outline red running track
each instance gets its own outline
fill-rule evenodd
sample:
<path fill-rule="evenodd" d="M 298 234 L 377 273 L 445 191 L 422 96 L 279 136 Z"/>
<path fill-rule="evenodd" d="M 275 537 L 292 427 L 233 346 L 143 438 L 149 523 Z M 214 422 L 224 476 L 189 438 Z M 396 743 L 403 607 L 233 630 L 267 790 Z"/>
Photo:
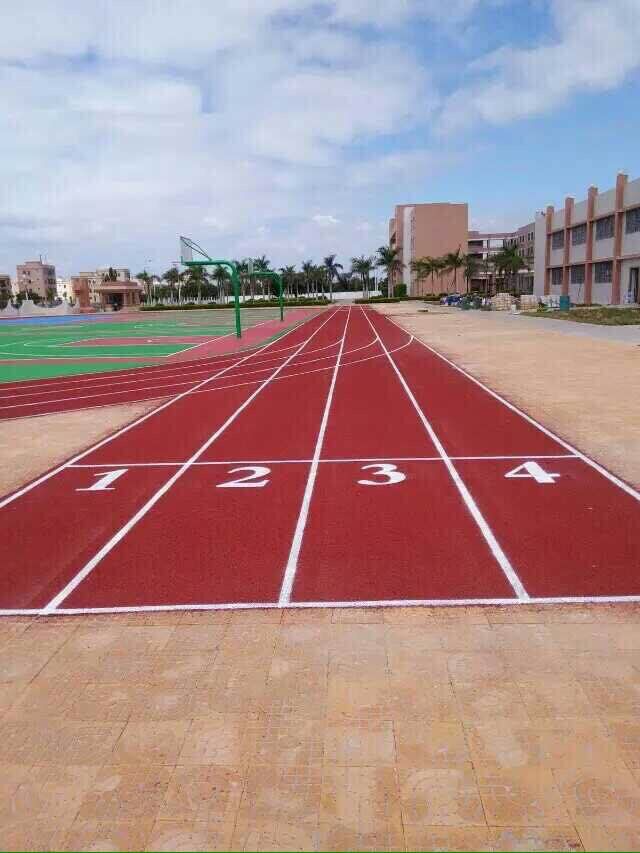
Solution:
<path fill-rule="evenodd" d="M 110 405 L 155 400 L 185 392 L 193 388 L 219 368 L 231 363 L 251 349 L 260 348 L 269 337 L 282 333 L 283 325 L 278 319 L 271 319 L 246 328 L 240 339 L 230 334 L 203 341 L 170 356 L 166 356 L 163 364 L 111 371 L 0 384 L 0 421 Z M 295 309 L 287 313 L 286 322 L 289 326 L 303 321 L 316 313 L 315 309 Z M 121 338 L 120 342 L 140 340 Z M 184 340 L 194 341 L 193 337 Z"/>
<path fill-rule="evenodd" d="M 397 604 L 441 604 L 640 600 L 639 494 L 383 316 L 358 307 L 328 309 L 270 345 L 209 364 L 205 377 L 139 420 L 0 502 L 6 557 L 0 582 L 0 609 L 5 613 L 62 613 L 128 609 Z"/>

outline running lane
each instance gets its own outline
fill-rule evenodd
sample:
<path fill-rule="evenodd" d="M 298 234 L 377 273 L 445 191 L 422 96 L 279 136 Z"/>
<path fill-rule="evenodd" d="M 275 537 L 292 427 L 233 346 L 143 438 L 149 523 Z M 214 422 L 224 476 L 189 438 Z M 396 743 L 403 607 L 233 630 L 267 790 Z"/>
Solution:
<path fill-rule="evenodd" d="M 68 467 L 7 503 L 0 511 L 0 534 L 5 545 L 0 583 L 0 609 L 19 608 L 39 608 L 46 605 L 170 478 L 255 390 L 255 386 L 245 386 L 210 395 L 199 395 L 195 405 L 191 395 L 183 397 L 86 454 L 77 464 L 90 467 Z M 294 330 L 282 341 L 281 346 L 300 345 L 331 317 L 325 314 Z M 147 462 L 159 453 L 173 462 L 170 466 L 121 465 L 119 460 Z M 129 567 L 130 578 L 144 585 L 143 562 Z M 152 542 L 147 542 L 150 552 L 161 560 L 166 555 Z M 253 358 L 268 353 L 267 348 L 246 358 L 245 365 Z M 286 361 L 283 353 L 275 362 L 273 372 Z M 180 538 L 180 531 L 172 526 L 172 536 Z M 146 587 L 149 595 L 154 596 L 154 588 Z M 106 479 L 118 471 L 116 479 Z"/>
<path fill-rule="evenodd" d="M 318 474 L 310 505 L 291 596 L 291 602 L 414 600 L 515 597 L 513 590 L 468 511 L 459 492 L 378 342 L 354 359 L 340 366 Z M 347 340 L 350 349 L 366 343 L 375 336 L 362 309 L 355 309 Z M 394 331 L 391 349 L 398 355 L 409 343 L 408 335 Z"/>
<path fill-rule="evenodd" d="M 334 343 L 344 335 L 349 311 L 341 308 L 320 324 L 301 351 L 209 447 L 141 521 L 104 558 L 60 606 L 65 608 L 277 602 L 282 574 L 308 474 L 309 462 L 272 462 L 289 459 L 309 460 L 312 456 L 337 354 Z M 325 351 L 332 348 L 325 371 L 304 372 L 311 350 Z M 206 408 L 218 393 L 194 395 L 198 406 Z"/>
<path fill-rule="evenodd" d="M 640 595 L 640 504 L 638 493 L 624 488 L 574 454 L 567 447 L 509 407 L 437 355 L 416 342 L 412 346 L 396 353 L 393 357 L 440 436 L 446 451 L 453 456 L 516 457 L 459 460 L 456 466 L 531 597 Z M 384 339 L 394 340 L 401 331 L 386 318 L 371 311 L 370 318 Z"/>

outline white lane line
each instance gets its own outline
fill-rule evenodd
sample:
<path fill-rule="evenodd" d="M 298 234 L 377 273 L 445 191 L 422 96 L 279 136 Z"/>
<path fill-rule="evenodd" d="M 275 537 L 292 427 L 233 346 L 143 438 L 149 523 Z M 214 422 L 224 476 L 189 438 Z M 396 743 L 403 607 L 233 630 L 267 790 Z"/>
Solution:
<path fill-rule="evenodd" d="M 414 340 L 485 391 L 494 398 L 569 451 L 606 478 L 612 482 L 636 500 L 640 501 L 640 492 L 605 468 L 578 449 L 546 427 L 478 379 L 423 341 L 414 337 Z M 401 326 L 389 317 L 386 317 L 398 328 L 407 333 Z"/>
<path fill-rule="evenodd" d="M 392 461 L 397 462 L 443 462 L 442 456 L 428 457 L 402 457 L 391 455 L 383 457 L 340 458 L 327 458 L 318 460 L 319 464 L 331 464 Z M 314 459 L 304 459 L 251 459 L 196 462 L 193 466 L 236 465 L 254 464 L 258 465 L 281 464 L 311 464 Z M 130 463 L 123 462 L 113 463 L 80 463 L 67 466 L 71 468 L 111 468 L 154 467 L 163 466 L 180 467 L 185 461 L 169 462 L 160 462 Z M 580 459 L 572 454 L 561 454 L 550 456 L 537 456 L 533 455 L 513 456 L 484 456 L 448 457 L 453 461 L 478 461 L 546 459 Z"/>
<path fill-rule="evenodd" d="M 0 510 L 4 507 L 62 471 L 70 465 L 74 464 L 87 456 L 91 453 L 117 438 L 180 400 L 208 382 L 216 378 L 227 370 L 242 363 L 257 354 L 270 347 L 276 341 L 272 341 L 265 344 L 260 348 L 246 355 L 238 361 L 224 368 L 195 386 L 171 398 L 149 412 L 85 450 L 9 495 L 0 501 Z M 284 333 L 288 335 L 301 327 L 297 326 Z M 314 315 L 310 320 L 319 315 Z M 283 336 L 276 340 L 281 340 Z"/>
<path fill-rule="evenodd" d="M 640 595 L 572 596 L 542 598 L 534 597 L 524 600 L 516 598 L 415 599 L 401 599 L 289 602 L 285 609 L 296 609 L 369 608 L 430 607 L 434 608 L 504 606 L 512 607 L 568 605 L 595 605 L 636 604 L 640 603 Z M 60 608 L 49 613 L 39 609 L 0 609 L 0 616 L 30 615 L 35 616 L 62 616 L 100 614 L 169 612 L 180 611 L 249 610 L 280 609 L 280 602 L 234 602 L 213 604 L 203 603 L 148 605 L 82 608 Z"/>
<path fill-rule="evenodd" d="M 252 379 L 237 383 L 204 388 L 194 386 L 195 379 L 182 382 L 171 382 L 166 385 L 145 385 L 138 393 L 157 391 L 149 397 L 135 397 L 125 402 L 134 403 L 165 396 L 170 393 L 170 389 L 176 389 L 183 385 L 193 385 L 193 393 L 205 393 L 233 389 L 260 382 L 260 379 Z M 124 394 L 129 395 L 136 394 L 130 389 L 116 390 L 87 395 L 58 398 L 54 400 L 39 400 L 26 403 L 19 403 L 6 406 L 0 406 L 0 411 L 15 409 L 21 410 L 27 407 L 35 407 L 48 405 L 52 403 L 74 402 L 104 397 L 111 399 Z M 278 377 L 278 381 L 330 370 L 334 370 L 332 366 L 328 366 L 289 374 Z M 232 379 L 254 376 L 259 373 L 264 373 L 273 368 L 265 367 L 256 370 L 230 375 L 225 378 Z M 343 363 L 342 367 L 348 367 L 383 356 L 382 354 L 359 359 L 351 362 Z M 324 357 L 303 362 L 301 365 L 334 357 L 332 356 L 322 356 Z M 229 371 L 239 367 L 240 361 L 229 366 Z M 255 362 L 261 364 L 270 362 L 273 364 L 277 359 Z M 399 350 L 409 345 L 410 341 L 397 348 Z M 32 416 L 47 414 L 47 412 L 37 412 Z M 15 419 L 8 416 L 0 419 L 4 420 Z M 99 407 L 81 406 L 82 409 Z M 25 414 L 16 417 L 32 417 Z M 67 409 L 63 409 L 56 412 L 63 412 Z M 226 371 L 220 371 L 219 376 Z"/>
<path fill-rule="evenodd" d="M 330 410 L 345 343 L 351 312 L 349 308 L 342 338 L 332 376 L 318 433 L 312 461 L 310 466 L 307 480 L 287 562 L 285 568 L 279 596 L 279 604 L 284 607 L 289 603 L 297 571 L 298 561 L 303 539 L 313 492 L 316 480 Z"/>
<path fill-rule="evenodd" d="M 95 385 L 91 388 L 84 388 L 78 385 L 63 386 L 59 385 L 39 389 L 38 386 L 27 392 L 16 394 L 0 394 L 0 401 L 15 399 L 25 397 L 55 395 L 53 400 L 39 400 L 32 403 L 25 403 L 19 405 L 44 405 L 48 402 L 58 402 L 62 400 L 88 399 L 95 396 L 107 396 L 112 394 L 127 393 L 132 389 L 113 390 L 125 385 L 144 385 L 139 389 L 140 393 L 153 388 L 171 387 L 175 385 L 188 383 L 170 382 L 168 386 L 156 385 L 148 385 L 149 382 L 175 379 L 183 379 L 187 373 L 190 377 L 189 381 L 196 381 L 194 377 L 204 374 L 210 374 L 213 362 L 204 367 L 206 359 L 200 361 L 184 362 L 184 367 L 177 372 L 162 374 L 160 370 L 154 370 L 153 374 L 144 375 L 140 372 L 154 369 L 142 366 L 136 372 L 123 374 L 117 371 L 114 380 L 120 379 L 121 375 L 133 375 L 137 372 L 137 378 L 120 381 L 105 381 L 105 376 L 95 377 L 93 381 L 102 380 L 101 384 Z M 62 391 L 91 390 L 107 387 L 108 391 L 100 393 L 66 398 L 59 398 L 55 396 Z M 285 347 L 279 350 L 270 351 L 277 357 L 256 361 L 256 365 L 266 365 L 270 366 L 277 362 L 279 354 L 290 350 L 294 347 Z M 309 354 L 330 348 L 339 345 L 339 340 L 330 345 L 309 351 Z M 237 358 L 226 356 L 228 364 L 238 364 Z M 198 370 L 188 370 L 194 363 L 198 366 Z M 215 363 L 215 367 L 222 366 L 219 358 Z M 250 350 L 255 353 L 259 352 L 263 347 Z M 311 361 L 334 357 L 329 355 Z M 2 406 L 1 408 L 14 408 L 18 406 Z M 241 374 L 249 376 L 257 371 Z M 246 355 L 250 352 L 243 349 L 242 354 Z M 162 370 L 170 370 L 174 368 L 162 368 Z M 37 384 L 42 380 L 34 380 Z M 92 377 L 86 377 L 88 381 Z M 270 369 L 266 366 L 264 370 Z"/>
<path fill-rule="evenodd" d="M 519 599 L 526 600 L 530 598 L 527 592 L 505 553 L 498 542 L 494 534 L 441 442 L 412 392 L 404 377 L 374 327 L 365 311 L 361 309 L 373 331 L 377 336 L 390 364 L 430 438 L 444 463 L 467 508 L 483 536 L 493 555 Z"/>
<path fill-rule="evenodd" d="M 333 317 L 333 312 L 318 327 L 275 371 L 271 376 L 264 380 L 261 384 L 194 453 L 105 544 L 43 609 L 43 614 L 48 614 L 57 608 L 131 530 L 189 469 L 194 462 L 220 437 L 237 418 L 270 383 L 275 376 L 294 358 L 303 350 L 306 345 Z"/>

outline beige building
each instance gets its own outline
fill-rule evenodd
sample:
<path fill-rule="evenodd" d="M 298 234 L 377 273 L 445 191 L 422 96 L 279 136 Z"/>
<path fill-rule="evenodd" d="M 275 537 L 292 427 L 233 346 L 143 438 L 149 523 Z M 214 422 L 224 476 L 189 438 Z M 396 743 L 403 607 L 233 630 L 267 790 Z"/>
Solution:
<path fill-rule="evenodd" d="M 55 299 L 57 292 L 55 266 L 45 263 L 41 261 L 28 261 L 23 264 L 17 266 L 17 276 L 15 286 L 16 293 L 30 291 L 38 294 L 41 298 L 45 299 L 52 295 Z"/>
<path fill-rule="evenodd" d="M 535 273 L 534 292 L 539 295 L 568 295 L 574 303 L 635 304 L 640 301 L 640 178 L 629 182 L 627 174 L 619 173 L 614 187 L 600 194 L 594 185 L 588 189 L 587 198 L 577 203 L 573 197 L 567 197 L 563 208 L 556 211 L 552 205 L 535 218 Z"/>
<path fill-rule="evenodd" d="M 458 251 L 476 258 L 478 265 L 478 272 L 471 282 L 471 287 L 482 290 L 486 287 L 487 279 L 494 281 L 495 277 L 491 264 L 493 257 L 509 245 L 516 245 L 523 260 L 523 267 L 516 279 L 516 287 L 520 293 L 532 293 L 535 231 L 533 222 L 514 231 L 498 232 L 468 231 L 468 204 L 428 203 L 396 206 L 394 215 L 389 224 L 389 244 L 399 248 L 402 268 L 394 277 L 394 283 L 403 282 L 407 284 L 409 295 L 421 295 L 433 292 L 465 292 L 467 287 L 463 271 L 459 270 L 456 277 L 451 271 L 419 281 L 411 268 L 411 261 L 428 256 L 436 258 Z"/>
<path fill-rule="evenodd" d="M 130 278 L 130 271 L 125 268 L 119 268 L 115 270 L 116 274 L 115 280 L 107 279 L 109 268 L 88 272 L 83 272 L 71 277 L 68 288 L 70 295 L 67 299 L 76 303 L 82 308 L 93 308 L 101 310 L 137 309 L 140 305 L 143 288 L 140 283 Z"/>
<path fill-rule="evenodd" d="M 0 274 L 0 303 L 5 304 L 10 300 L 12 296 L 12 292 L 11 279 L 9 275 L 5 274 Z"/>
<path fill-rule="evenodd" d="M 458 250 L 465 254 L 468 237 L 468 205 L 464 203 L 426 203 L 396 205 L 394 216 L 389 223 L 389 242 L 391 246 L 399 248 L 402 268 L 393 278 L 393 285 L 403 281 L 407 286 L 408 295 L 422 295 L 427 293 L 453 290 L 454 273 L 444 273 L 432 282 L 430 277 L 419 281 L 411 268 L 411 262 L 424 256 L 439 257 Z M 465 290 L 465 282 L 462 274 L 459 270 L 457 277 L 457 290 L 461 292 Z"/>

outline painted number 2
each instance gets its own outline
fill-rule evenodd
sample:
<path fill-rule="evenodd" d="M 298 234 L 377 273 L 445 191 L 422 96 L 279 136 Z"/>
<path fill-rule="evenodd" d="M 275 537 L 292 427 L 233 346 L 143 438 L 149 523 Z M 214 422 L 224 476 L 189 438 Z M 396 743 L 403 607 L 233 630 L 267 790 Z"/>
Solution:
<path fill-rule="evenodd" d="M 246 476 L 218 484 L 217 488 L 260 488 L 266 486 L 269 482 L 269 478 L 265 476 L 271 473 L 270 468 L 262 466 L 247 466 L 243 467 L 238 467 L 230 470 L 229 473 L 234 474 L 242 472 L 251 472 Z"/>
<path fill-rule="evenodd" d="M 530 460 L 525 462 L 521 465 L 506 473 L 504 478 L 529 478 L 534 480 L 539 484 L 554 484 L 555 480 L 560 477 L 560 473 L 550 473 L 544 470 L 538 462 Z"/>
<path fill-rule="evenodd" d="M 372 475 L 374 477 L 378 477 L 381 479 L 364 479 L 358 480 L 358 484 L 370 486 L 377 486 L 388 485 L 402 482 L 406 479 L 406 475 L 398 470 L 396 465 L 389 463 L 378 463 L 367 465 L 362 467 L 362 471 L 376 469 Z"/>

